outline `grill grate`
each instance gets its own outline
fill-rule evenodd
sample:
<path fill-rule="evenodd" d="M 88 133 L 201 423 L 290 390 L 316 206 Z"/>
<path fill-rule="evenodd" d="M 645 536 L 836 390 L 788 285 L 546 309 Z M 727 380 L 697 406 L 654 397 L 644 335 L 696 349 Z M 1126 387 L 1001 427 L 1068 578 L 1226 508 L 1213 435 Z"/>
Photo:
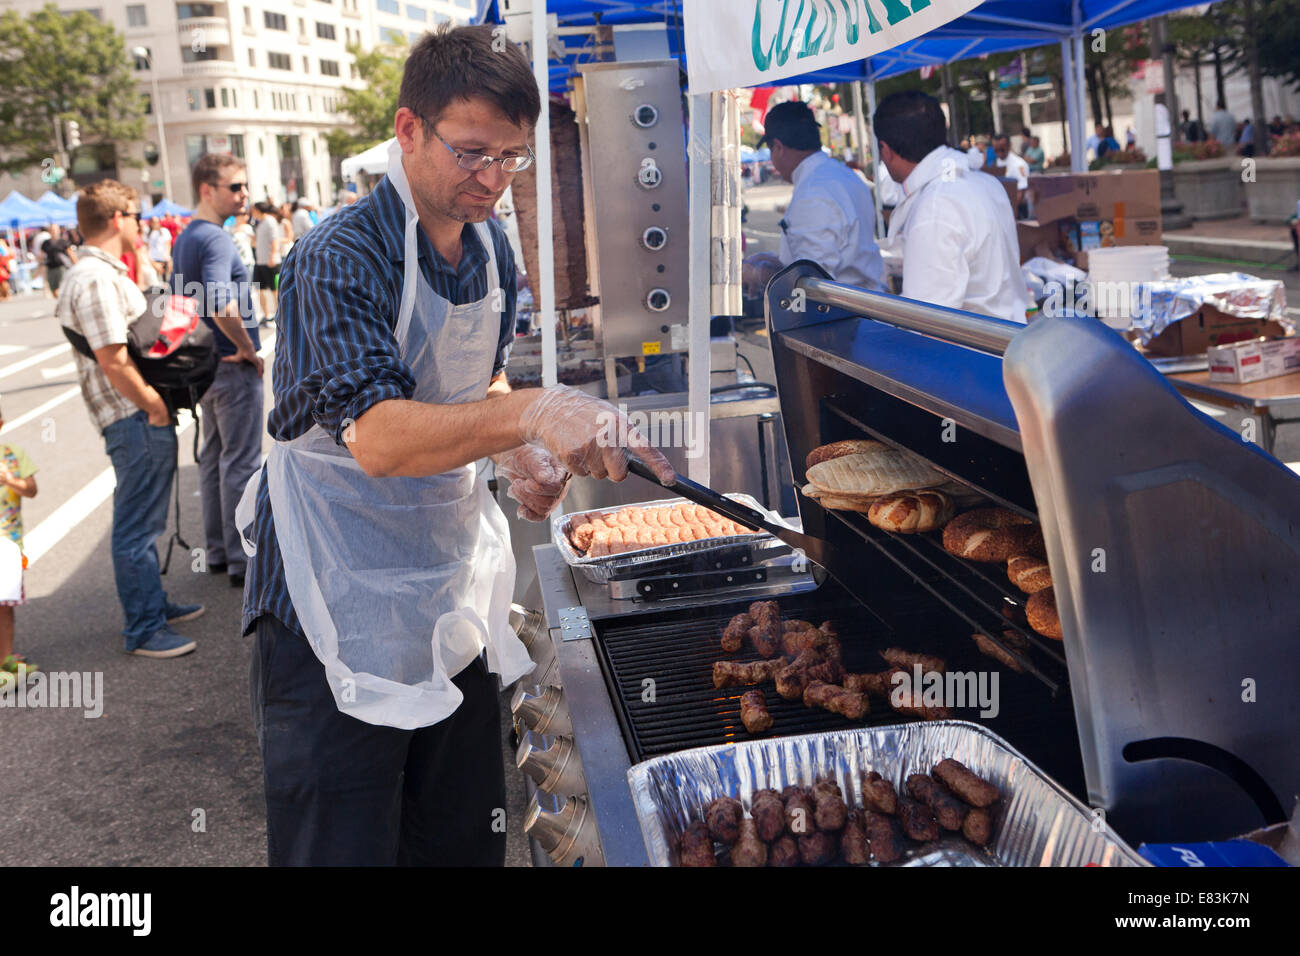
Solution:
<path fill-rule="evenodd" d="M 773 718 L 773 728 L 761 736 L 748 734 L 740 720 L 739 699 L 751 686 L 714 689 L 711 664 L 718 659 L 745 661 L 758 659 L 748 645 L 737 655 L 724 654 L 717 641 L 729 618 L 747 608 L 747 601 L 655 613 L 651 618 L 617 618 L 593 623 L 605 675 L 633 762 L 684 749 L 771 736 L 782 736 L 912 721 L 875 699 L 867 719 L 859 723 L 779 697 L 771 683 L 760 685 Z M 954 717 L 987 725 L 1072 791 L 1083 792 L 1083 774 L 1068 689 L 1054 697 L 1029 675 L 1018 675 L 978 652 L 963 624 L 941 610 L 926 592 L 872 596 L 872 603 L 881 613 L 863 606 L 830 581 L 815 593 L 779 599 L 783 618 L 802 618 L 817 623 L 829 619 L 837 625 L 843 645 L 845 668 L 851 672 L 878 671 L 887 667 L 876 651 L 891 646 L 945 657 L 950 671 L 998 672 L 1000 713 L 994 718 L 980 718 L 978 706 L 954 711 Z"/>

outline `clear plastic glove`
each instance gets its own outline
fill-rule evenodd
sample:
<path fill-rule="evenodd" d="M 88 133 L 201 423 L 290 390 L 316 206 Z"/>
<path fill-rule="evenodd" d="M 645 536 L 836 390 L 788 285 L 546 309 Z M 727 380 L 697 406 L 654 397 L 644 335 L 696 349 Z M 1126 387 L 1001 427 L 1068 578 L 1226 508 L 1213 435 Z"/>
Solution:
<path fill-rule="evenodd" d="M 635 454 L 665 483 L 675 480 L 676 474 L 668 460 L 637 430 L 630 426 L 625 416 L 611 404 L 569 386 L 556 385 L 547 388 L 525 409 L 520 421 L 520 431 L 523 441 L 544 446 L 573 474 L 622 481 L 628 474 L 627 456 L 629 451 Z"/>
<path fill-rule="evenodd" d="M 506 495 L 518 502 L 517 516 L 521 519 L 540 522 L 562 501 L 567 491 L 570 474 L 546 449 L 533 445 L 525 444 L 492 457 L 498 477 L 508 478 L 510 485 Z"/>

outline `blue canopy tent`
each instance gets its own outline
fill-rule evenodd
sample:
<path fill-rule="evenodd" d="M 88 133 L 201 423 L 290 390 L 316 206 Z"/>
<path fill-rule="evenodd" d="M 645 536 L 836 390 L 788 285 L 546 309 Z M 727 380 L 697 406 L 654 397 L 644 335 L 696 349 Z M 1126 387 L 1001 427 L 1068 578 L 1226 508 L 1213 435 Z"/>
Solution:
<path fill-rule="evenodd" d="M 50 218 L 46 221 L 63 226 L 74 226 L 76 222 L 76 203 L 74 199 L 64 199 L 50 190 L 34 201 L 36 205 L 47 211 Z"/>
<path fill-rule="evenodd" d="M 0 222 L 11 229 L 18 230 L 30 228 L 38 228 L 51 223 L 50 212 L 16 191 L 11 191 L 0 204 Z"/>
<path fill-rule="evenodd" d="M 180 206 L 168 199 L 163 199 L 144 214 L 144 218 L 148 219 L 157 217 L 170 216 L 181 218 L 193 216 L 193 210 Z"/>
<path fill-rule="evenodd" d="M 1084 39 L 1095 31 L 1116 28 L 1198 4 L 1185 0 L 986 0 L 973 10 L 911 41 L 872 57 L 773 81 L 782 85 L 856 81 L 869 83 L 924 67 L 932 67 L 972 57 L 1058 43 L 1062 49 L 1067 112 L 1071 142 L 1081 142 L 1084 138 Z M 547 14 L 555 15 L 560 27 L 589 26 L 597 22 L 613 26 L 633 24 L 662 25 L 669 30 L 670 50 L 686 67 L 683 37 L 683 0 L 546 0 Z M 562 92 L 576 65 L 592 59 L 587 38 L 573 35 L 560 37 L 566 51 L 564 61 L 550 63 L 551 91 Z M 501 22 L 497 0 L 480 0 L 479 22 Z M 1071 149 L 1072 164 L 1077 171 L 1084 168 L 1082 150 Z M 870 0 L 875 7 L 882 7 L 880 0 Z"/>

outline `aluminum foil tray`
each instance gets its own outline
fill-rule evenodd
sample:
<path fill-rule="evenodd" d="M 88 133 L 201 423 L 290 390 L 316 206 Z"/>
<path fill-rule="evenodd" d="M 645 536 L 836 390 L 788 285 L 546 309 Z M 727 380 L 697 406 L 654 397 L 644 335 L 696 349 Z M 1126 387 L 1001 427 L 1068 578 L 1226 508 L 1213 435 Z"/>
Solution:
<path fill-rule="evenodd" d="M 677 845 L 689 821 L 703 819 L 703 811 L 716 796 L 729 795 L 739 798 L 748 814 L 754 792 L 766 788 L 780 789 L 791 784 L 810 785 L 818 778 L 833 774 L 850 805 L 862 806 L 860 774 L 874 769 L 903 792 L 903 782 L 911 773 L 927 773 L 941 760 L 952 756 L 997 787 L 1001 794 L 992 842 L 983 849 L 950 832 L 927 844 L 911 844 L 908 854 L 898 862 L 870 866 L 1129 866 L 1150 865 L 1104 825 L 1094 828 L 1092 812 L 996 735 L 973 722 L 932 721 L 778 738 L 701 748 L 660 756 L 631 767 L 627 775 L 651 864 L 658 866 L 678 866 Z"/>
<path fill-rule="evenodd" d="M 614 578 L 648 569 L 653 565 L 689 555 L 742 545 L 749 545 L 755 549 L 755 563 L 762 559 L 761 551 L 789 548 L 769 533 L 760 532 L 645 548 L 612 556 L 588 557 L 579 554 L 568 539 L 569 522 L 577 515 L 603 515 L 615 513 L 627 507 L 654 507 L 685 503 L 686 498 L 674 498 L 628 504 L 564 515 L 553 515 L 551 519 L 551 538 L 568 565 L 577 570 L 594 583 L 603 584 Z M 791 526 L 775 513 L 765 509 L 750 495 L 735 493 L 726 496 L 757 511 L 776 525 Z"/>

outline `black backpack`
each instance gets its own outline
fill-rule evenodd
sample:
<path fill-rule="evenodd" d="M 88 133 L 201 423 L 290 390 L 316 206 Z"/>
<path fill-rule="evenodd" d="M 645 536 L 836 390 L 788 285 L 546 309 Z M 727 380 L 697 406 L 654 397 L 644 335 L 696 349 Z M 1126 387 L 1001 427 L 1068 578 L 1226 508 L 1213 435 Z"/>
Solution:
<path fill-rule="evenodd" d="M 212 332 L 199 316 L 196 301 L 163 288 L 155 288 L 145 293 L 147 308 L 128 326 L 128 353 L 145 381 L 159 392 L 173 414 L 182 407 L 194 411 L 203 395 L 214 380 L 219 367 L 219 356 Z M 93 360 L 95 356 L 83 334 L 64 326 L 63 333 L 78 352 Z"/>

